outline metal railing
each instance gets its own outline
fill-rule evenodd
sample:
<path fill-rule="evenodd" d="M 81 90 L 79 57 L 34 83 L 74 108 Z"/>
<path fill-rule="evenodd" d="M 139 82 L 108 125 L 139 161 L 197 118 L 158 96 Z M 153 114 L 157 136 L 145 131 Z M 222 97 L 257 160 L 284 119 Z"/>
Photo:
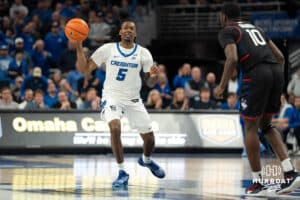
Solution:
<path fill-rule="evenodd" d="M 161 39 L 191 39 L 215 37 L 217 32 L 220 30 L 219 16 L 219 12 L 223 4 L 210 4 L 205 6 L 197 5 L 190 5 L 186 6 L 176 5 L 161 6 L 156 8 L 157 16 L 157 23 L 158 37 Z M 284 2 L 269 2 L 265 3 L 254 3 L 240 4 L 242 11 L 242 18 L 245 20 L 249 20 L 249 18 L 253 12 L 271 12 L 273 13 L 282 11 L 285 4 Z"/>

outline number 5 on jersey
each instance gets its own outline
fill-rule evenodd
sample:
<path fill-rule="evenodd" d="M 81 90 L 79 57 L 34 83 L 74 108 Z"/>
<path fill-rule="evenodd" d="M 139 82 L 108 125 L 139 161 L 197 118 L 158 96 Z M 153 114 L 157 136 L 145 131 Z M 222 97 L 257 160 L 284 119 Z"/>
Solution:
<path fill-rule="evenodd" d="M 126 76 L 126 72 L 129 70 L 125 68 L 120 68 L 117 75 L 116 80 L 120 81 L 124 81 L 124 80 Z"/>

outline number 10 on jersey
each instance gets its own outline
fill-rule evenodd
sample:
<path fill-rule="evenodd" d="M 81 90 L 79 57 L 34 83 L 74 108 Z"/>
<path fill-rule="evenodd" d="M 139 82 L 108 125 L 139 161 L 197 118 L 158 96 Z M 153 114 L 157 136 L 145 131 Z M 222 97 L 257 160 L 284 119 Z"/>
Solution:
<path fill-rule="evenodd" d="M 120 68 L 117 75 L 116 80 L 120 81 L 124 81 L 124 80 L 126 76 L 126 72 L 129 70 L 125 68 Z"/>
<path fill-rule="evenodd" d="M 249 35 L 255 46 L 261 46 L 266 45 L 266 41 L 265 40 L 261 34 L 257 29 L 246 29 L 246 33 L 247 31 Z"/>

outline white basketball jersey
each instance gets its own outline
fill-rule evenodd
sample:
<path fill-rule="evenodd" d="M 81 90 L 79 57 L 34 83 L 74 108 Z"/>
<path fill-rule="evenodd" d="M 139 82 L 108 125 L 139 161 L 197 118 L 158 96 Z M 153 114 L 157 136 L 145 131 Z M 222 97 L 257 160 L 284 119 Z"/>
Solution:
<path fill-rule="evenodd" d="M 104 97 L 115 97 L 119 99 L 124 99 L 129 100 L 133 99 L 140 98 L 141 80 L 140 74 L 141 68 L 145 74 L 150 71 L 151 66 L 153 66 L 153 59 L 151 53 L 147 49 L 140 46 L 135 43 L 133 49 L 126 49 L 121 47 L 119 43 L 108 43 L 100 47 L 92 54 L 91 59 L 100 67 L 104 62 L 106 66 L 106 78 L 104 83 L 103 94 Z"/>

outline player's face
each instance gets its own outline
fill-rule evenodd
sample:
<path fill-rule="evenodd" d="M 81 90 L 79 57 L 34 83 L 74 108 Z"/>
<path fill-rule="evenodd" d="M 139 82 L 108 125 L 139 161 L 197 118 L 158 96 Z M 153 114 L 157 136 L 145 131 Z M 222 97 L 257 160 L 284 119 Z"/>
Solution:
<path fill-rule="evenodd" d="M 136 27 L 134 23 L 132 22 L 124 22 L 122 25 L 121 29 L 119 33 L 120 37 L 121 35 L 121 40 L 123 40 L 127 42 L 133 42 L 136 36 Z"/>

